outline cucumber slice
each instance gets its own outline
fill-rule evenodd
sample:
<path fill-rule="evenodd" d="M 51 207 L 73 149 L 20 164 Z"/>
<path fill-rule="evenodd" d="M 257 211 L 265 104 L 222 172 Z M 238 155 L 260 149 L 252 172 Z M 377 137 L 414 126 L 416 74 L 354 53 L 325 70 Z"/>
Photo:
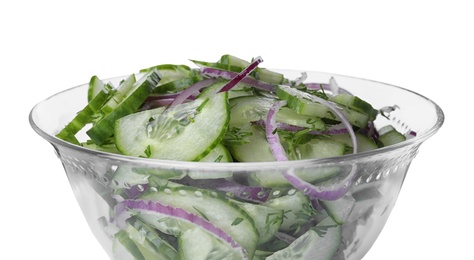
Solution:
<path fill-rule="evenodd" d="M 180 260 L 228 260 L 243 259 L 243 256 L 241 255 L 229 246 L 200 228 L 196 226 L 196 228 L 189 229 L 182 233 L 179 237 L 179 247 L 178 249 Z"/>
<path fill-rule="evenodd" d="M 282 107 L 278 112 L 276 116 L 277 122 L 285 123 L 291 125 L 307 128 L 314 130 L 323 130 L 326 128 L 325 124 L 322 119 L 318 117 L 299 114 L 292 109 L 287 107 Z"/>
<path fill-rule="evenodd" d="M 128 223 L 126 225 L 126 230 L 129 237 L 135 244 L 137 248 L 141 254 L 145 259 L 154 259 L 173 260 L 177 258 L 178 254 L 176 250 L 159 236 L 155 231 L 142 224 L 138 221 L 134 221 L 134 224 Z"/>
<path fill-rule="evenodd" d="M 259 236 L 258 232 L 251 217 L 243 210 L 238 207 L 222 196 L 214 192 L 207 190 L 199 189 L 187 186 L 172 188 L 165 188 L 157 191 L 144 194 L 140 199 L 156 201 L 166 205 L 184 209 L 188 212 L 201 216 L 208 221 L 223 230 L 228 234 L 240 245 L 247 250 L 250 259 L 251 259 L 257 245 Z M 146 223 L 151 223 L 155 226 L 164 224 L 164 221 L 159 221 L 154 217 L 147 219 Z M 181 223 L 177 228 L 176 232 L 180 233 L 184 230 Z M 188 223 L 187 230 L 194 224 Z M 142 214 L 139 218 L 145 217 Z"/>
<path fill-rule="evenodd" d="M 383 147 L 391 145 L 402 142 L 406 140 L 406 137 L 395 129 L 393 126 L 389 125 L 382 127 L 379 131 L 380 136 L 379 137 L 377 141 L 379 147 Z"/>
<path fill-rule="evenodd" d="M 96 75 L 92 76 L 89 83 L 88 93 L 87 97 L 89 103 L 100 91 L 105 90 L 105 85 Z"/>
<path fill-rule="evenodd" d="M 305 259 L 331 260 L 336 252 L 341 242 L 341 226 L 337 225 L 331 218 L 326 218 L 315 226 L 314 228 L 309 230 L 284 249 L 277 252 L 267 258 L 269 260 Z"/>
<path fill-rule="evenodd" d="M 302 98 L 293 93 L 291 93 L 284 88 L 277 86 L 276 91 L 276 95 L 281 99 L 287 101 L 287 106 L 294 110 L 299 114 L 306 115 L 335 119 L 335 116 L 331 114 L 330 110 L 327 106 L 317 103 Z"/>
<path fill-rule="evenodd" d="M 311 212 L 312 208 L 311 203 L 307 197 L 303 193 L 299 191 L 291 190 L 290 194 L 272 199 L 267 201 L 264 205 L 277 210 L 283 210 L 284 212 L 283 220 L 280 227 L 280 230 L 287 231 L 294 231 L 298 229 L 298 227 L 308 222 L 309 218 L 313 213 Z"/>
<path fill-rule="evenodd" d="M 237 201 L 232 201 L 247 213 L 254 221 L 256 227 L 260 235 L 258 242 L 258 246 L 265 243 L 272 239 L 279 229 L 282 223 L 283 219 L 283 214 L 284 210 L 276 209 L 264 205 L 245 203 Z"/>
<path fill-rule="evenodd" d="M 327 107 L 319 103 L 313 102 L 309 100 L 302 96 L 301 92 L 296 89 L 283 85 L 278 85 L 276 89 L 276 93 L 279 98 L 287 101 L 289 107 L 294 110 L 298 113 L 306 115 L 315 116 L 331 120 L 339 121 L 334 113 Z M 367 125 L 369 120 L 369 116 L 363 113 L 357 111 L 345 106 L 340 106 L 339 108 L 341 113 L 346 117 L 349 122 L 353 125 L 360 128 L 365 128 Z"/>
<path fill-rule="evenodd" d="M 170 88 L 170 84 L 166 87 L 163 86 L 175 81 L 193 77 L 194 73 L 189 66 L 184 65 L 166 64 L 163 64 L 155 66 L 149 68 L 140 70 L 140 72 L 149 72 L 155 70 L 161 75 L 161 79 L 154 91 L 154 92 L 163 93 L 163 90 Z"/>
<path fill-rule="evenodd" d="M 170 160 L 195 161 L 199 161 L 207 155 L 220 143 L 227 129 L 230 114 L 226 91 L 209 97 L 202 97 L 188 103 L 184 103 L 170 108 L 165 111 L 158 109 L 132 114 L 117 121 L 115 129 L 115 141 L 118 149 L 126 155 L 138 156 Z"/>
<path fill-rule="evenodd" d="M 331 218 L 338 224 L 343 224 L 349 217 L 355 205 L 355 198 L 350 195 L 347 194 L 337 200 L 331 201 L 320 201 L 323 207 Z"/>
<path fill-rule="evenodd" d="M 229 101 L 231 108 L 231 117 L 229 125 L 239 127 L 253 121 L 264 120 L 268 112 L 275 100 L 269 98 L 257 96 L 250 96 L 246 97 L 240 97 L 232 99 Z"/>
<path fill-rule="evenodd" d="M 134 242 L 129 236 L 127 232 L 124 230 L 119 230 L 114 236 L 112 248 L 113 248 L 114 256 L 117 259 L 143 260 L 146 260 L 140 251 L 138 247 Z"/>
<path fill-rule="evenodd" d="M 161 78 L 157 70 L 152 70 L 143 76 L 140 80 L 136 82 L 120 103 L 108 114 L 102 118 L 90 129 L 86 132 L 91 139 L 97 144 L 99 145 L 103 143 L 114 134 L 115 121 L 127 115 L 134 113 L 140 106 L 152 91 L 154 90 Z"/>
<path fill-rule="evenodd" d="M 356 136 L 358 148 L 358 152 L 369 151 L 378 148 L 377 144 L 371 139 L 363 134 L 357 133 L 356 132 Z M 353 146 L 351 138 L 349 134 L 338 134 L 336 135 L 330 135 L 329 138 L 331 140 L 342 143 L 349 147 Z"/>
<path fill-rule="evenodd" d="M 276 161 L 270 149 L 270 146 L 266 138 L 265 131 L 261 127 L 253 125 L 246 125 L 241 128 L 235 128 L 231 129 L 232 133 L 227 133 L 224 142 L 226 146 L 231 154 L 233 158 L 240 162 L 255 162 Z"/>
<path fill-rule="evenodd" d="M 283 74 L 272 71 L 262 68 L 256 68 L 255 71 L 250 75 L 257 79 L 271 84 L 285 84 L 289 82 L 284 76 Z M 244 60 L 234 56 L 227 54 L 223 55 L 218 63 L 220 64 L 230 66 L 225 69 L 229 70 L 231 66 L 238 67 L 242 68 L 237 72 L 239 72 L 250 65 L 250 63 Z"/>
<path fill-rule="evenodd" d="M 79 111 L 76 115 L 71 122 L 68 123 L 56 136 L 56 137 L 79 145 L 79 141 L 74 137 L 84 126 L 92 121 L 93 115 L 99 111 L 100 109 L 107 101 L 111 96 L 109 89 L 101 90 L 81 111 Z"/>
<path fill-rule="evenodd" d="M 305 159 L 324 158 L 331 157 L 340 156 L 344 154 L 346 149 L 346 145 L 345 144 L 334 141 L 324 138 L 314 138 L 309 141 L 303 144 L 299 145 L 297 149 L 299 150 L 300 155 L 300 159 Z"/>
<path fill-rule="evenodd" d="M 329 99 L 330 100 L 338 104 L 349 107 L 350 108 L 360 112 L 366 114 L 370 117 L 370 120 L 374 120 L 378 113 L 378 111 L 373 108 L 372 105 L 356 96 L 355 96 L 348 94 L 339 94 L 334 96 L 330 96 Z"/>
<path fill-rule="evenodd" d="M 122 100 L 126 97 L 133 87 L 133 85 L 136 81 L 135 75 L 133 74 L 132 74 L 122 81 L 115 91 L 115 92 L 111 99 L 109 99 L 105 105 L 101 108 L 101 115 L 102 117 L 108 114 L 114 110 Z"/>
<path fill-rule="evenodd" d="M 210 151 L 211 152 L 199 161 L 204 162 L 231 162 L 234 160 L 233 159 L 230 153 L 224 145 L 220 144 L 218 144 L 215 148 Z M 194 176 L 194 177 L 190 175 L 194 180 L 196 176 Z"/>

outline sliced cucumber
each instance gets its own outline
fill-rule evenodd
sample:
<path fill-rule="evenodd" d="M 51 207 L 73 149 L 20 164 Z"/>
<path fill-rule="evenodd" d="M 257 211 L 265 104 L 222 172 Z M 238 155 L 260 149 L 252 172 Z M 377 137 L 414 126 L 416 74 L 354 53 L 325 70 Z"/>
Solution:
<path fill-rule="evenodd" d="M 279 229 L 282 223 L 284 210 L 276 209 L 268 206 L 257 204 L 245 203 L 237 201 L 232 202 L 236 204 L 248 214 L 254 221 L 256 227 L 260 235 L 258 242 L 258 245 L 264 244 L 270 240 L 276 233 Z"/>
<path fill-rule="evenodd" d="M 370 151 L 371 150 L 378 148 L 377 144 L 371 139 L 363 134 L 357 133 L 356 132 L 356 136 L 358 148 L 358 152 Z M 352 147 L 353 145 L 351 138 L 349 134 L 337 134 L 329 136 L 329 139 L 338 142 L 342 143 L 349 147 Z"/>
<path fill-rule="evenodd" d="M 355 205 L 355 199 L 351 195 L 347 194 L 337 200 L 331 201 L 321 201 L 321 203 L 324 208 L 327 212 L 330 217 L 338 224 L 343 224 L 349 217 Z"/>
<path fill-rule="evenodd" d="M 378 111 L 373 108 L 369 103 L 359 98 L 359 97 L 348 94 L 339 94 L 334 96 L 330 96 L 329 99 L 330 100 L 338 104 L 343 105 L 360 112 L 365 114 L 369 116 L 371 120 L 376 119 L 375 118 L 378 113 Z"/>
<path fill-rule="evenodd" d="M 289 107 L 293 109 L 298 113 L 306 115 L 321 117 L 327 119 L 335 121 L 339 120 L 335 114 L 327 107 L 319 103 L 311 101 L 307 97 L 308 93 L 302 92 L 294 88 L 284 85 L 278 85 L 276 89 L 276 93 L 279 98 L 287 101 Z M 357 111 L 345 106 L 340 106 L 339 108 L 340 112 L 344 115 L 351 124 L 359 128 L 363 128 L 367 126 L 369 120 L 369 116 L 363 113 Z"/>
<path fill-rule="evenodd" d="M 277 252 L 267 258 L 269 260 L 305 259 L 331 260 L 336 252 L 341 242 L 341 226 L 337 225 L 331 218 L 326 218 L 315 226 L 314 228 L 309 230 L 284 249 Z"/>
<path fill-rule="evenodd" d="M 104 90 L 105 90 L 105 85 L 96 75 L 92 76 L 89 83 L 88 94 L 87 99 L 88 97 L 88 102 L 89 102 L 100 92 Z"/>
<path fill-rule="evenodd" d="M 259 80 L 272 84 L 283 84 L 288 83 L 288 81 L 283 74 L 272 71 L 262 68 L 256 68 L 254 73 L 250 74 L 254 77 Z M 244 60 L 234 56 L 227 54 L 222 56 L 218 63 L 224 65 L 228 65 L 227 70 L 229 70 L 231 66 L 239 67 L 242 69 L 239 72 L 250 65 L 250 63 Z"/>
<path fill-rule="evenodd" d="M 326 106 L 319 103 L 316 103 L 298 96 L 296 93 L 290 92 L 288 88 L 281 87 L 277 86 L 276 91 L 276 95 L 281 99 L 287 101 L 287 106 L 296 111 L 298 114 L 314 116 L 325 118 L 337 119 L 331 114 L 331 110 Z"/>
<path fill-rule="evenodd" d="M 192 76 L 195 76 L 194 73 L 190 67 L 185 65 L 165 64 L 154 66 L 149 68 L 140 70 L 140 72 L 149 72 L 156 69 L 161 76 L 161 79 L 154 91 L 158 93 L 164 93 L 164 91 L 169 89 L 172 86 L 167 84 L 180 80 L 186 79 L 197 80 Z"/>
<path fill-rule="evenodd" d="M 165 188 L 157 191 L 144 194 L 140 199 L 157 201 L 163 204 L 181 208 L 189 212 L 202 217 L 223 230 L 228 234 L 240 245 L 247 250 L 250 260 L 258 242 L 259 234 L 254 224 L 253 220 L 246 212 L 230 202 L 224 197 L 214 192 L 207 190 L 194 188 L 189 186 L 173 188 Z M 146 223 L 150 223 L 155 226 L 162 225 L 167 221 L 160 221 L 150 215 L 147 219 Z M 193 226 L 189 222 L 185 228 L 182 224 L 178 224 L 177 229 L 178 234 Z M 140 218 L 145 217 L 141 215 Z"/>
<path fill-rule="evenodd" d="M 280 230 L 287 231 L 294 231 L 298 229 L 302 225 L 308 222 L 309 217 L 312 215 L 311 209 L 313 209 L 309 200 L 302 192 L 298 191 L 292 190 L 289 195 L 278 197 L 267 201 L 264 205 L 277 210 L 284 210 L 284 215 Z"/>
<path fill-rule="evenodd" d="M 133 84 L 133 88 L 129 91 L 120 103 L 108 114 L 102 118 L 90 129 L 86 132 L 95 143 L 100 145 L 113 135 L 116 121 L 117 120 L 136 111 L 152 91 L 154 90 L 161 78 L 161 77 L 157 70 L 152 70 L 143 76 L 140 80 Z"/>
<path fill-rule="evenodd" d="M 180 260 L 230 260 L 243 259 L 244 257 L 235 250 L 215 237 L 211 235 L 199 227 L 194 227 L 196 228 L 189 229 L 183 232 L 179 237 L 179 254 Z"/>
<path fill-rule="evenodd" d="M 224 142 L 229 151 L 233 157 L 235 159 L 240 162 L 255 162 L 276 161 L 270 149 L 270 146 L 266 138 L 265 131 L 261 127 L 254 125 L 246 125 L 241 128 L 234 128 L 230 130 L 235 131 L 231 134 L 227 134 Z"/>
<path fill-rule="evenodd" d="M 107 101 L 111 97 L 110 93 L 111 93 L 108 89 L 100 91 L 81 111 L 79 111 L 70 123 L 69 123 L 55 136 L 61 139 L 78 144 L 80 143 L 74 136 L 87 124 L 91 122 L 93 115 L 99 111 L 100 109 Z"/>
<path fill-rule="evenodd" d="M 325 124 L 321 118 L 313 116 L 299 114 L 291 108 L 286 107 L 282 107 L 278 112 L 276 118 L 277 122 L 285 123 L 290 125 L 302 127 L 311 129 L 316 130 L 323 130 L 326 128 Z"/>
<path fill-rule="evenodd" d="M 395 129 L 393 126 L 389 125 L 382 127 L 379 131 L 380 136 L 379 137 L 377 141 L 378 145 L 381 147 L 383 147 L 391 145 L 402 142 L 406 140 L 406 137 Z"/>
<path fill-rule="evenodd" d="M 133 87 L 133 86 L 136 81 L 135 75 L 133 74 L 124 79 L 116 89 L 114 94 L 101 109 L 101 116 L 105 116 L 114 110 L 118 105 L 129 93 Z"/>
<path fill-rule="evenodd" d="M 306 159 L 323 158 L 339 156 L 344 155 L 346 149 L 346 145 L 342 143 L 334 141 L 324 138 L 314 138 L 309 141 L 303 144 L 299 145 L 297 149 L 299 150 L 300 155 L 300 159 Z"/>
<path fill-rule="evenodd" d="M 140 251 L 138 247 L 134 242 L 129 236 L 127 232 L 124 230 L 120 230 L 114 235 L 113 244 L 113 248 L 114 256 L 116 259 L 137 260 L 146 260 L 145 258 Z"/>
<path fill-rule="evenodd" d="M 233 160 L 231 155 L 225 146 L 221 144 L 218 144 L 215 148 L 210 151 L 211 152 L 199 161 L 204 162 L 232 162 L 232 160 Z M 193 178 L 195 177 L 190 176 Z"/>
<path fill-rule="evenodd" d="M 193 160 L 198 161 L 208 155 L 212 149 L 218 145 L 224 136 L 227 129 L 230 113 L 226 91 L 209 97 L 201 97 L 191 102 L 178 105 L 165 110 L 158 110 L 144 111 L 140 113 L 136 113 L 118 120 L 115 129 L 115 141 L 118 149 L 123 153 L 127 155 L 173 160 L 191 161 Z"/>
<path fill-rule="evenodd" d="M 249 96 L 247 97 L 241 97 L 235 98 L 230 100 L 231 112 L 230 126 L 235 126 L 239 127 L 246 124 L 250 122 L 257 121 L 265 119 L 269 109 L 275 101 L 275 100 L 269 98 L 257 96 Z"/>
<path fill-rule="evenodd" d="M 159 236 L 154 230 L 140 223 L 140 221 L 134 221 L 133 224 L 127 222 L 126 229 L 129 237 L 135 244 L 137 248 L 140 252 L 144 259 L 154 259 L 173 260 L 177 258 L 178 254 L 176 250 Z"/>

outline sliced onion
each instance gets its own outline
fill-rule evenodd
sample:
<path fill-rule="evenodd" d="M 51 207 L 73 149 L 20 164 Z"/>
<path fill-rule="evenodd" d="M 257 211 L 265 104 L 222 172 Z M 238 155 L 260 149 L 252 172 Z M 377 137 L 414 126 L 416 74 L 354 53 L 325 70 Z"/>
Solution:
<path fill-rule="evenodd" d="M 192 85 L 187 88 L 180 93 L 168 107 L 172 107 L 181 104 L 191 96 L 200 90 L 213 84 L 216 81 L 213 79 L 208 79 L 200 81 L 199 81 Z"/>
<path fill-rule="evenodd" d="M 227 84 L 223 86 L 219 92 L 225 92 L 230 90 L 231 89 L 246 77 L 254 70 L 255 70 L 260 63 L 264 60 L 259 56 L 253 60 L 251 64 L 238 74 L 230 80 Z"/>
<path fill-rule="evenodd" d="M 278 133 L 276 132 L 277 128 L 276 119 L 276 115 L 279 109 L 287 103 L 285 100 L 275 102 L 269 110 L 265 123 L 266 133 L 266 137 L 268 141 L 273 155 L 277 161 L 287 161 L 288 159 L 283 147 L 282 147 Z"/>
<path fill-rule="evenodd" d="M 166 99 L 157 99 L 155 100 L 145 101 L 141 107 L 140 106 L 139 111 L 154 109 L 155 108 L 167 106 L 171 104 L 175 99 L 173 98 L 168 98 Z"/>
<path fill-rule="evenodd" d="M 154 201 L 135 199 L 137 200 L 126 200 L 116 205 L 115 209 L 117 225 L 123 229 L 125 226 L 125 222 L 130 216 L 129 210 L 137 211 L 141 211 L 153 213 L 154 212 L 192 223 L 202 228 L 228 244 L 233 248 L 244 254 L 246 250 L 242 247 L 228 234 L 226 232 L 200 216 L 189 212 L 181 208 L 177 208 Z"/>
<path fill-rule="evenodd" d="M 200 73 L 206 76 L 215 78 L 216 77 L 224 78 L 225 79 L 230 80 L 237 76 L 238 74 L 239 73 L 228 71 L 211 68 L 202 68 Z M 250 77 L 245 77 L 241 82 L 253 87 L 266 91 L 270 92 L 274 92 L 276 88 L 272 85 L 258 80 Z"/>

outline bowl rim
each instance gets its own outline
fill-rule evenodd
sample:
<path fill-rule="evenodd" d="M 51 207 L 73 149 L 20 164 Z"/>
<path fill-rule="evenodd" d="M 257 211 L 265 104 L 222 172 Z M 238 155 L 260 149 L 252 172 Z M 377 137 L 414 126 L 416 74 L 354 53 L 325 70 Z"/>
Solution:
<path fill-rule="evenodd" d="M 58 92 L 39 102 L 30 110 L 29 117 L 29 122 L 34 131 L 54 146 L 59 145 L 75 151 L 83 153 L 103 159 L 141 165 L 165 167 L 170 167 L 174 169 L 184 169 L 222 171 L 253 171 L 257 170 L 299 168 L 309 166 L 335 164 L 353 164 L 362 159 L 389 153 L 407 147 L 421 144 L 436 133 L 440 129 L 444 122 L 445 118 L 444 112 L 437 103 L 423 95 L 408 89 L 379 81 L 333 73 L 305 70 L 272 69 L 273 71 L 284 72 L 300 72 L 317 73 L 321 75 L 342 77 L 350 79 L 372 82 L 372 83 L 381 84 L 411 93 L 423 99 L 434 106 L 437 118 L 436 122 L 425 132 L 407 140 L 393 145 L 372 150 L 339 156 L 323 158 L 298 160 L 262 162 L 219 162 L 221 163 L 207 162 L 179 161 L 137 157 L 110 153 L 91 149 L 76 145 L 65 141 L 47 133 L 36 124 L 33 114 L 41 104 L 57 96 L 74 89 L 83 87 L 88 83 L 84 83 Z M 103 79 L 110 80 L 126 77 L 127 75 Z"/>

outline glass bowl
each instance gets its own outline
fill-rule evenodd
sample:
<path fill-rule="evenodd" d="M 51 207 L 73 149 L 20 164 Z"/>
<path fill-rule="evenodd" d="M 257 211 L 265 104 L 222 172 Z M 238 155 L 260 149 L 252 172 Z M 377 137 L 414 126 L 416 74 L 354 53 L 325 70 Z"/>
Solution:
<path fill-rule="evenodd" d="M 55 137 L 56 133 L 76 115 L 86 104 L 88 85 L 84 84 L 56 94 L 37 104 L 31 111 L 29 120 L 34 130 L 42 137 L 51 143 L 57 156 L 62 163 L 80 207 L 92 231 L 111 259 L 132 259 L 141 256 L 147 259 L 176 259 L 185 254 L 199 254 L 206 253 L 219 259 L 237 259 L 246 254 L 256 259 L 264 259 L 272 249 L 283 247 L 294 241 L 299 243 L 285 254 L 275 254 L 274 259 L 303 259 L 309 255 L 313 259 L 360 259 L 368 252 L 383 228 L 397 199 L 408 169 L 422 143 L 437 132 L 444 122 L 444 115 L 439 106 L 427 98 L 412 91 L 384 83 L 352 77 L 318 72 L 307 72 L 307 82 L 327 82 L 333 76 L 340 86 L 369 102 L 376 108 L 394 105 L 400 107 L 385 118 L 379 116 L 374 123 L 378 128 L 390 124 L 403 133 L 410 131 L 416 132 L 416 136 L 398 144 L 356 154 L 330 158 L 280 162 L 244 163 L 212 163 L 171 161 L 131 157 L 92 150 L 65 142 Z M 307 190 L 298 190 L 291 186 L 283 176 L 290 171 L 310 183 L 317 190 L 328 193 L 343 188 L 345 194 L 328 200 L 323 200 L 304 195 Z M 177 198 L 167 206 L 142 199 L 136 199 L 140 194 L 152 198 Z M 300 71 L 281 70 L 287 78 L 296 78 L 302 75 Z M 312 176 L 330 176 L 323 180 L 311 183 Z M 117 85 L 125 76 L 106 80 Z M 185 243 L 177 248 L 180 241 L 186 241 L 194 237 L 193 243 Z M 286 232 L 281 232 L 272 227 L 275 223 Z M 303 236 L 310 230 L 315 231 L 313 236 Z M 230 218 L 234 218 L 232 223 L 221 224 Z M 261 204 L 268 207 L 254 207 Z"/>

